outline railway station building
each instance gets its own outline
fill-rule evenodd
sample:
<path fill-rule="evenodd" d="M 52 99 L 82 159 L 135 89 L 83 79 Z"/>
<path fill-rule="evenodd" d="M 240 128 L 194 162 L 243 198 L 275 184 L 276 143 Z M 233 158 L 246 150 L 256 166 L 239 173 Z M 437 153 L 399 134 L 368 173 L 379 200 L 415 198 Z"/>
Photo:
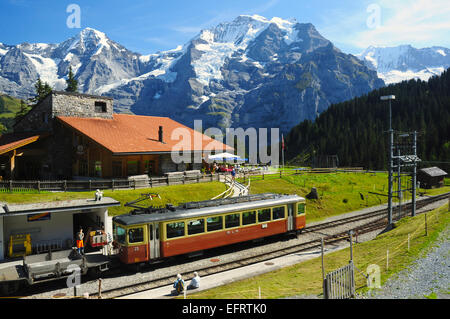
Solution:
<path fill-rule="evenodd" d="M 22 204 L 0 203 L 0 261 L 11 258 L 23 256 L 24 253 L 33 254 L 72 248 L 74 244 L 75 235 L 81 226 L 87 238 L 88 232 L 96 230 L 104 230 L 106 235 L 112 238 L 112 226 L 111 221 L 108 217 L 108 207 L 119 206 L 120 202 L 108 197 L 97 199 L 93 196 L 89 199 L 81 199 L 36 203 Z"/>
<path fill-rule="evenodd" d="M 213 151 L 218 152 L 234 150 L 228 146 L 167 117 L 145 116 L 113 113 L 113 99 L 109 97 L 54 91 L 36 105 L 21 119 L 13 126 L 14 132 L 0 137 L 0 174 L 4 180 L 16 179 L 39 180 L 59 180 L 107 178 L 123 178 L 136 175 L 160 176 L 170 172 L 201 169 L 203 163 L 193 158 L 204 158 Z M 191 141 L 187 147 L 183 147 L 183 152 L 190 154 L 190 159 L 177 163 L 172 159 L 181 138 L 175 134 L 179 128 L 190 133 Z"/>

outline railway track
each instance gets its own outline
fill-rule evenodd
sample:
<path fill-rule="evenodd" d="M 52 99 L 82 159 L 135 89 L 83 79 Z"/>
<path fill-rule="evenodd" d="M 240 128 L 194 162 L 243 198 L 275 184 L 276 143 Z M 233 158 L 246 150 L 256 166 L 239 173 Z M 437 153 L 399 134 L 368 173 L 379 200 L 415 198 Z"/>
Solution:
<path fill-rule="evenodd" d="M 339 218 L 338 220 L 321 223 L 313 225 L 308 225 L 304 232 L 312 232 L 337 226 L 346 224 L 351 222 L 355 222 L 373 217 L 382 216 L 387 214 L 387 208 L 383 208 L 381 209 L 364 214 L 342 218 Z M 425 198 L 424 198 L 416 202 L 416 209 L 419 209 L 429 204 L 449 197 L 450 193 L 447 193 Z M 406 211 L 410 209 L 413 203 L 409 202 L 402 205 L 402 212 L 401 217 L 406 216 Z M 398 215 L 397 209 L 394 205 L 393 210 L 393 214 L 394 216 Z"/>
<path fill-rule="evenodd" d="M 348 230 L 353 230 L 356 236 L 382 229 L 387 226 L 387 209 L 381 209 L 376 211 L 340 219 L 311 226 L 307 226 L 306 233 L 313 233 L 322 230 L 330 230 L 337 227 L 366 219 L 375 219 L 367 223 L 329 235 L 323 237 L 325 245 L 336 244 L 349 239 Z M 196 270 L 200 276 L 205 276 L 233 269 L 287 255 L 321 247 L 321 239 L 319 238 L 288 247 L 284 247 L 237 260 L 221 263 L 217 265 L 207 266 Z M 102 298 L 115 298 L 165 286 L 172 284 L 176 273 L 167 273 L 167 275 L 149 281 L 138 283 L 102 291 Z M 422 199 L 416 203 L 417 210 L 437 201 L 448 198 L 450 193 L 443 194 Z M 395 221 L 403 217 L 395 213 L 395 206 L 394 208 L 393 219 Z M 402 205 L 404 212 L 411 207 L 411 203 Z M 98 298 L 98 293 L 90 293 L 91 298 Z"/>

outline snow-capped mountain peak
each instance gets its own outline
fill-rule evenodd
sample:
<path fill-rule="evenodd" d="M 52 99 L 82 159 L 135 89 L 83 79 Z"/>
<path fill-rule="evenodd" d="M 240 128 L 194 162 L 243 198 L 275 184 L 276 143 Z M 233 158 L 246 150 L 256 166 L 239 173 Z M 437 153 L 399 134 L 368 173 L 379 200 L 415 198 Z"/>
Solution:
<path fill-rule="evenodd" d="M 257 15 L 241 15 L 230 22 L 225 22 L 211 28 L 203 30 L 192 41 L 195 49 L 202 53 L 201 55 L 193 61 L 193 69 L 197 76 L 198 81 L 204 85 L 208 85 L 211 80 L 221 80 L 222 76 L 221 69 L 227 59 L 239 52 L 244 61 L 249 60 L 246 51 L 250 44 L 254 43 L 261 34 L 268 29 L 271 25 L 275 25 L 280 31 L 285 45 L 288 46 L 295 42 L 304 41 L 298 35 L 298 30 L 296 29 L 297 21 L 294 19 L 290 20 L 286 20 L 276 17 L 270 19 Z"/>
<path fill-rule="evenodd" d="M 410 45 L 401 45 L 393 47 L 379 47 L 371 46 L 356 56 L 364 62 L 368 67 L 378 72 L 378 76 L 384 80 L 387 84 L 399 82 L 404 80 L 415 79 L 427 80 L 434 75 L 438 75 L 450 66 L 450 49 L 442 47 L 434 47 L 417 49 Z"/>
<path fill-rule="evenodd" d="M 370 70 L 355 58 L 340 51 L 328 40 L 321 36 L 312 24 L 274 17 L 269 19 L 258 15 L 241 15 L 232 20 L 201 31 L 189 41 L 175 49 L 143 56 L 132 52 L 108 38 L 106 34 L 92 28 L 83 29 L 68 40 L 56 45 L 35 45 L 35 50 L 26 51 L 24 47 L 0 45 L 0 89 L 6 93 L 25 98 L 34 95 L 34 84 L 39 76 L 57 89 L 64 89 L 69 66 L 75 74 L 79 92 L 111 96 L 115 98 L 115 110 L 140 114 L 168 116 L 190 126 L 193 119 L 203 119 L 205 126 L 224 127 L 282 127 L 285 131 L 305 118 L 313 119 L 330 104 L 348 99 L 384 85 L 376 76 L 376 72 Z M 289 113 L 289 117 L 278 116 Z"/>
<path fill-rule="evenodd" d="M 292 42 L 296 38 L 291 36 L 295 31 L 294 27 L 297 23 L 296 19 L 286 20 L 276 17 L 275 17 L 270 20 L 264 17 L 257 15 L 240 15 L 231 22 L 220 23 L 220 24 L 207 30 L 203 30 L 200 34 L 199 37 L 209 41 L 220 42 L 227 42 L 242 46 L 249 42 L 249 40 L 255 39 L 258 35 L 272 24 L 274 24 L 280 29 L 287 33 L 286 41 Z"/>
<path fill-rule="evenodd" d="M 78 34 L 60 44 L 60 47 L 64 49 L 67 54 L 72 51 L 76 51 L 80 54 L 91 54 L 95 55 L 100 53 L 104 48 L 109 49 L 111 45 L 114 45 L 113 41 L 109 40 L 105 33 L 88 27 L 79 32 Z"/>

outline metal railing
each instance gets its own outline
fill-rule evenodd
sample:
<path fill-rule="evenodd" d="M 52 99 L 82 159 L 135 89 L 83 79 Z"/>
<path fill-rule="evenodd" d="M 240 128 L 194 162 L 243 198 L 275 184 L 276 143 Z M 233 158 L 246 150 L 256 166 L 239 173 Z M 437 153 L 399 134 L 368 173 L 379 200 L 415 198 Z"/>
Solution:
<path fill-rule="evenodd" d="M 225 181 L 224 181 L 225 183 L 228 187 L 225 191 L 216 196 L 212 198 L 212 200 L 220 198 L 226 198 L 231 197 L 234 191 L 234 183 L 236 183 L 232 180 L 228 180 L 229 176 L 225 175 L 224 177 Z"/>
<path fill-rule="evenodd" d="M 46 240 L 44 241 L 40 241 L 33 244 L 33 248 L 34 248 L 37 254 L 43 253 L 44 252 L 62 250 L 63 246 L 63 240 Z"/>

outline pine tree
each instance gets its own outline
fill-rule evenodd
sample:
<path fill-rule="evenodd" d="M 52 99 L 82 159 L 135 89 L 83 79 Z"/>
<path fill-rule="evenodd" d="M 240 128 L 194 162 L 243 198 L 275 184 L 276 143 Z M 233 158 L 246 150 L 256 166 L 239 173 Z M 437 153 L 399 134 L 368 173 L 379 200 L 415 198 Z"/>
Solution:
<path fill-rule="evenodd" d="M 428 166 L 427 161 L 436 161 L 447 162 L 449 157 L 450 143 L 450 80 L 450 68 L 438 77 L 433 77 L 427 82 L 414 80 L 406 81 L 370 92 L 366 95 L 344 102 L 332 105 L 313 122 L 307 120 L 292 128 L 286 138 L 288 149 L 287 160 L 296 159 L 300 155 L 311 158 L 315 155 L 319 158 L 324 156 L 337 154 L 339 158 L 339 165 L 348 166 L 354 165 L 372 169 L 387 169 L 388 146 L 388 138 L 386 132 L 388 128 L 387 104 L 380 102 L 380 96 L 392 94 L 396 96 L 396 101 L 392 106 L 392 116 L 393 128 L 398 131 L 415 131 L 419 133 L 417 143 L 417 152 L 424 164 Z M 450 165 L 440 164 L 444 170 L 450 170 Z"/>
<path fill-rule="evenodd" d="M 42 101 L 48 94 L 52 92 L 52 89 L 48 83 L 46 82 L 43 83 L 41 79 L 39 77 L 37 81 L 35 84 L 36 96 L 28 100 L 32 103 L 34 103 L 36 104 Z"/>
<path fill-rule="evenodd" d="M 78 87 L 78 83 L 73 74 L 71 66 L 70 65 L 69 70 L 68 79 L 66 80 L 67 86 L 68 87 L 64 90 L 67 92 L 77 92 Z"/>

